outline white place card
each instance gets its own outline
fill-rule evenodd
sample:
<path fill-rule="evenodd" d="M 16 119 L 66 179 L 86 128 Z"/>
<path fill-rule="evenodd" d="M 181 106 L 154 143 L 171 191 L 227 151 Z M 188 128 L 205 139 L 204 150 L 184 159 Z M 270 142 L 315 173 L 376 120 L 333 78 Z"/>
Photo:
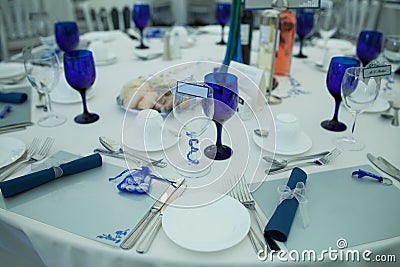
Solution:
<path fill-rule="evenodd" d="M 381 76 L 387 76 L 391 75 L 391 65 L 381 65 L 383 66 L 369 67 L 363 69 L 363 74 L 364 78 L 374 77 Z"/>
<path fill-rule="evenodd" d="M 266 81 L 264 71 L 253 66 L 251 66 L 241 63 L 235 61 L 231 61 L 230 66 L 233 70 L 240 72 L 242 75 L 247 76 L 248 79 L 238 79 L 239 91 L 243 92 L 250 98 L 249 103 L 252 108 L 256 110 L 260 108 L 263 102 L 264 96 L 263 91 L 265 91 L 266 85 Z"/>
<path fill-rule="evenodd" d="M 288 6 L 288 8 L 294 9 L 299 8 L 319 8 L 320 6 L 320 0 L 286 0 L 288 1 L 282 0 L 276 0 L 278 1 L 270 0 L 245 0 L 245 9 L 271 9 L 274 1 L 279 6 L 280 6 L 286 2 L 287 2 Z"/>

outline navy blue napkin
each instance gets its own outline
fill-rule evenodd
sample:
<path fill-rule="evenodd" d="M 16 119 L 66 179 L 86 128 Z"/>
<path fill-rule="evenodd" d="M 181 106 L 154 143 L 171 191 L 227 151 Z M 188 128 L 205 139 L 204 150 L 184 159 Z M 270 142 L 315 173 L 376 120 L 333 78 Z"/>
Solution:
<path fill-rule="evenodd" d="M 296 198 L 286 199 L 282 203 L 278 205 L 269 221 L 266 226 L 264 230 L 264 234 L 278 241 L 285 242 L 289 234 L 292 223 L 298 206 L 298 202 Z M 307 175 L 302 169 L 298 168 L 294 168 L 291 173 L 290 177 L 286 185 L 292 190 L 295 188 L 297 183 L 300 182 L 306 183 Z"/>
<path fill-rule="evenodd" d="M 20 93 L 14 92 L 16 93 L 0 93 L 0 102 L 12 103 L 16 103 L 17 104 L 22 103 L 26 101 L 28 97 L 26 93 Z"/>
<path fill-rule="evenodd" d="M 102 160 L 101 156 L 97 153 L 91 155 L 74 160 L 67 163 L 62 164 L 58 167 L 54 167 L 43 170 L 29 174 L 13 179 L 6 181 L 0 183 L 0 188 L 2 193 L 5 198 L 10 197 L 46 183 L 56 179 L 62 177 L 78 173 L 98 167 L 102 165 Z"/>

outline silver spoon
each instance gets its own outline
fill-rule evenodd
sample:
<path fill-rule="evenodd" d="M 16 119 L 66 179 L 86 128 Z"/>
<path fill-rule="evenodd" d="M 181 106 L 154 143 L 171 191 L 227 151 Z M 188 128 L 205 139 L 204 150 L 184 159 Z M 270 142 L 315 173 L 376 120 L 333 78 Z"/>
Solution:
<path fill-rule="evenodd" d="M 156 160 L 149 158 L 130 152 L 124 151 L 120 144 L 113 140 L 109 138 L 100 135 L 99 139 L 100 143 L 108 150 L 112 153 L 119 154 L 127 154 L 142 161 L 148 162 L 155 166 L 163 168 L 167 166 L 167 163 L 162 161 L 164 159 Z"/>
<path fill-rule="evenodd" d="M 312 159 L 321 157 L 322 156 L 326 155 L 330 152 L 328 151 L 318 153 L 304 156 L 295 157 L 290 159 L 280 161 L 275 159 L 268 156 L 265 156 L 262 158 L 268 162 L 271 162 L 272 164 L 270 171 L 281 169 L 286 167 L 289 163 L 297 161 Z"/>
<path fill-rule="evenodd" d="M 267 137 L 269 135 L 269 131 L 265 129 L 264 129 L 256 128 L 258 129 L 254 129 L 254 133 L 259 136 L 262 137 Z"/>

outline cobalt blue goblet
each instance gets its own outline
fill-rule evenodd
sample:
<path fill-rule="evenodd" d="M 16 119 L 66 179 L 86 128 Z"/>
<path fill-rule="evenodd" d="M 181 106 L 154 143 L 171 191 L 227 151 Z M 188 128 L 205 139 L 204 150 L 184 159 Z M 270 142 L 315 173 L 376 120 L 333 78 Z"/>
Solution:
<path fill-rule="evenodd" d="M 132 16 L 133 21 L 134 21 L 136 27 L 139 29 L 140 33 L 140 45 L 136 47 L 139 49 L 145 49 L 149 48 L 148 46 L 144 45 L 143 40 L 143 31 L 144 29 L 147 25 L 149 21 L 150 17 L 150 9 L 149 4 L 141 3 L 135 3 L 133 7 Z"/>
<path fill-rule="evenodd" d="M 78 47 L 79 43 L 79 32 L 78 27 L 76 22 L 70 21 L 66 21 L 62 22 L 59 22 L 55 23 L 55 33 L 56 41 L 60 49 L 66 52 L 74 50 Z"/>
<path fill-rule="evenodd" d="M 314 14 L 313 12 L 303 11 L 298 11 L 296 14 L 297 25 L 296 28 L 296 32 L 299 38 L 300 43 L 300 47 L 299 54 L 295 55 L 295 57 L 300 58 L 307 58 L 307 55 L 304 55 L 302 52 L 304 37 L 308 35 L 311 31 L 313 29 L 314 23 Z"/>
<path fill-rule="evenodd" d="M 224 28 L 225 26 L 228 22 L 230 17 L 231 9 L 231 3 L 225 2 L 218 2 L 216 8 L 216 19 L 218 23 L 219 24 L 220 24 L 222 28 L 221 35 L 221 40 L 216 44 L 221 45 L 225 45 L 226 43 L 224 40 Z"/>
<path fill-rule="evenodd" d="M 330 63 L 326 79 L 326 84 L 328 88 L 329 92 L 335 100 L 335 109 L 333 119 L 324 121 L 321 124 L 322 127 L 328 130 L 338 132 L 346 130 L 346 125 L 338 120 L 338 116 L 340 104 L 342 100 L 341 93 L 341 86 L 343 77 L 345 72 L 347 68 L 352 67 L 356 67 L 360 65 L 360 62 L 356 58 L 339 56 L 340 57 L 333 57 Z"/>
<path fill-rule="evenodd" d="M 382 47 L 383 34 L 381 32 L 375 31 L 364 31 L 360 32 L 359 37 L 357 43 L 356 52 L 358 57 L 362 63 L 364 67 L 370 62 L 376 58 L 377 58 L 381 51 Z"/>
<path fill-rule="evenodd" d="M 208 158 L 218 160 L 224 160 L 230 158 L 233 152 L 229 146 L 222 144 L 222 124 L 233 116 L 237 109 L 238 103 L 238 84 L 237 77 L 233 74 L 222 72 L 215 72 L 206 75 L 204 79 L 206 84 L 213 88 L 214 106 L 214 111 L 213 120 L 216 125 L 217 131 L 217 140 L 215 145 L 212 145 L 205 148 L 204 153 Z"/>
<path fill-rule="evenodd" d="M 79 92 L 82 98 L 83 106 L 83 113 L 79 115 L 74 118 L 75 122 L 82 124 L 86 124 L 95 122 L 99 119 L 99 115 L 94 113 L 90 113 L 87 108 L 86 97 L 86 90 L 90 88 L 93 84 L 95 80 L 96 76 L 95 66 L 93 58 L 92 52 L 88 50 L 73 50 L 64 54 L 64 62 L 65 76 L 67 81 L 70 86 Z"/>

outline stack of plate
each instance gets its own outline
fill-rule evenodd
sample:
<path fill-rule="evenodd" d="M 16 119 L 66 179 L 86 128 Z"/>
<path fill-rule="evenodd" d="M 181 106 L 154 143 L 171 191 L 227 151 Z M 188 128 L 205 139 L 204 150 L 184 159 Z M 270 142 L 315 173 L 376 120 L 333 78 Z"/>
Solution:
<path fill-rule="evenodd" d="M 26 76 L 26 75 L 23 64 L 19 63 L 0 63 L 0 84 L 14 84 L 18 83 L 23 80 Z"/>

